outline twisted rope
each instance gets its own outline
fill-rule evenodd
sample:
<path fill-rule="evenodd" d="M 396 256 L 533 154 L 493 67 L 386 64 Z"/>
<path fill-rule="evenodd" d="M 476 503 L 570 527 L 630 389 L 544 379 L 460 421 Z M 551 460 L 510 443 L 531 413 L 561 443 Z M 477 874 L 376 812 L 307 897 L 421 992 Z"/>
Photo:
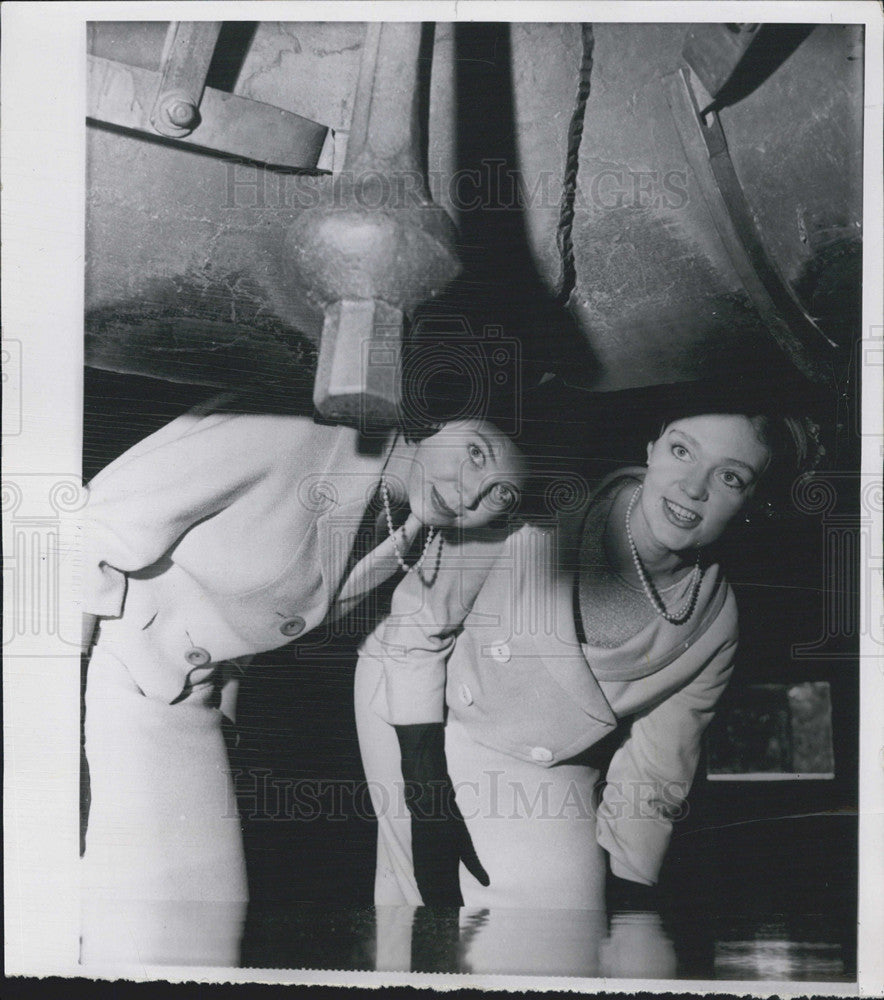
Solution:
<path fill-rule="evenodd" d="M 581 24 L 582 53 L 579 82 L 568 134 L 568 148 L 566 158 L 557 234 L 557 243 L 562 263 L 562 280 L 557 300 L 560 305 L 567 305 L 576 283 L 576 273 L 572 237 L 580 147 L 584 128 L 585 110 L 591 87 L 591 76 L 593 64 L 594 37 L 592 24 Z"/>

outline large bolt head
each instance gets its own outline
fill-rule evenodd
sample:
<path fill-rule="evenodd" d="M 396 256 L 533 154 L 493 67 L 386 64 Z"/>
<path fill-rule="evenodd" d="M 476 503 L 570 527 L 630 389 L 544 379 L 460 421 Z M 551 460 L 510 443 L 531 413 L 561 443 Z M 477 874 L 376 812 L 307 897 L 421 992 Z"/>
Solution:
<path fill-rule="evenodd" d="M 192 127 L 195 123 L 197 118 L 198 112 L 197 108 L 192 104 L 182 100 L 176 99 L 170 104 L 166 110 L 167 117 L 172 124 L 180 128 L 187 128 Z"/>
<path fill-rule="evenodd" d="M 180 91 L 170 91 L 160 97 L 151 115 L 151 121 L 157 132 L 165 136 L 180 138 L 190 134 L 199 124 L 201 120 L 198 107 L 187 94 Z"/>

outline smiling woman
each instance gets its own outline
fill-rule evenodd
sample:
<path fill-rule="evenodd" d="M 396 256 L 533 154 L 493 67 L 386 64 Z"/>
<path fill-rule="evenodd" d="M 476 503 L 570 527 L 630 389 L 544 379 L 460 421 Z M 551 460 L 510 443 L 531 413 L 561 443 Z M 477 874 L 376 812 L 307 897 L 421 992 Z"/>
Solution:
<path fill-rule="evenodd" d="M 441 527 L 477 528 L 514 506 L 518 499 L 520 482 L 524 475 L 525 461 L 514 442 L 488 420 L 453 420 L 436 433 L 419 443 L 412 459 L 407 484 L 408 500 L 412 511 L 425 523 Z"/>
<path fill-rule="evenodd" d="M 764 438 L 765 419 L 735 414 L 708 414 L 684 419 L 669 425 L 658 440 L 648 446 L 648 467 L 639 508 L 644 526 L 660 547 L 680 551 L 686 548 L 698 548 L 715 541 L 752 495 L 772 456 L 772 450 Z M 655 534 L 654 524 L 661 512 L 676 530 Z"/>
<path fill-rule="evenodd" d="M 350 612 L 373 588 L 422 566 L 431 552 L 437 561 L 444 547 L 500 518 L 519 494 L 524 472 L 521 453 L 494 423 L 475 413 L 452 421 L 425 421 L 420 435 L 392 430 L 370 439 L 351 428 L 321 424 L 300 413 L 273 413 L 261 394 L 212 400 L 183 415 L 132 447 L 92 479 L 83 518 L 85 542 L 84 641 L 89 658 L 85 698 L 85 745 L 92 791 L 83 861 L 82 961 L 224 964 L 237 962 L 248 891 L 240 825 L 222 731 L 222 719 L 234 720 L 238 686 L 247 662 Z M 406 561 L 414 543 L 421 550 L 414 565 Z"/>
<path fill-rule="evenodd" d="M 607 477 L 584 502 L 539 520 L 527 518 L 514 531 L 476 536 L 449 550 L 432 582 L 405 578 L 394 593 L 394 614 L 366 647 L 357 670 L 357 717 L 366 774 L 377 798 L 379 833 L 376 903 L 459 902 L 472 906 L 589 910 L 602 906 L 609 858 L 612 879 L 651 893 L 696 769 L 701 736 L 730 677 L 737 640 L 736 601 L 710 549 L 762 488 L 797 475 L 809 455 L 809 421 L 711 409 L 667 420 L 647 451 L 647 468 L 624 468 Z M 427 806 L 427 824 L 414 821 L 414 759 L 444 761 L 454 807 Z M 436 723 L 437 746 L 427 738 L 411 746 L 401 730 Z M 394 687 L 414 693 L 408 702 L 397 701 Z"/>
<path fill-rule="evenodd" d="M 771 461 L 772 449 L 760 435 L 758 428 L 765 425 L 763 419 L 736 414 L 706 414 L 677 420 L 665 427 L 659 439 L 649 444 L 647 470 L 643 480 L 632 492 L 621 490 L 612 506 L 613 518 L 606 524 L 604 543 L 611 562 L 623 578 L 635 577 L 656 611 L 673 624 L 681 624 L 678 614 L 672 617 L 661 595 L 682 581 L 689 565 L 693 564 L 684 614 L 695 599 L 701 577 L 700 550 L 716 541 L 753 495 L 757 483 Z"/>
<path fill-rule="evenodd" d="M 521 449 L 490 420 L 481 416 L 444 422 L 417 440 L 400 436 L 389 457 L 378 488 L 387 538 L 376 538 L 380 523 L 375 525 L 374 536 L 367 540 L 370 551 L 352 568 L 336 599 L 341 613 L 348 613 L 396 569 L 420 574 L 429 554 L 433 551 L 437 565 L 445 545 L 458 544 L 462 538 L 503 518 L 518 506 L 526 474 L 526 459 Z M 371 610 L 360 609 L 361 628 L 381 614 L 377 601 Z M 423 531 L 425 535 L 416 560 L 409 566 L 405 559 Z"/>

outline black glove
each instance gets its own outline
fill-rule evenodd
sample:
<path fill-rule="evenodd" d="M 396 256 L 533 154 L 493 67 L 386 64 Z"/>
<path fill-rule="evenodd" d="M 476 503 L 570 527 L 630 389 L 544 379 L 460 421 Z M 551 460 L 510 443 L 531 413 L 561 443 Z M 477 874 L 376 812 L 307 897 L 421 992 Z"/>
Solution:
<path fill-rule="evenodd" d="M 427 723 L 395 727 L 400 747 L 402 772 L 405 784 L 405 801 L 411 816 L 412 851 L 416 882 L 424 904 L 434 906 L 463 906 L 459 882 L 459 866 L 460 860 L 481 884 L 487 886 L 490 881 L 476 854 L 464 820 L 455 800 L 454 788 L 448 774 L 444 746 L 444 723 Z"/>
<path fill-rule="evenodd" d="M 607 908 L 611 911 L 623 912 L 627 911 L 654 912 L 659 910 L 660 900 L 658 886 L 651 886 L 633 881 L 620 878 L 609 871 L 607 876 L 606 893 Z"/>

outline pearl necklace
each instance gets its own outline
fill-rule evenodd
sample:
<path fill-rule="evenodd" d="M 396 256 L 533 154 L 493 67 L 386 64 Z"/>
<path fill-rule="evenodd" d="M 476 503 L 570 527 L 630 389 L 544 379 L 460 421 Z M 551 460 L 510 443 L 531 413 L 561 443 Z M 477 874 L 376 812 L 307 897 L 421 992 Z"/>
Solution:
<path fill-rule="evenodd" d="M 633 509 L 642 490 L 641 484 L 635 490 L 628 504 L 625 520 L 626 533 L 634 564 L 646 596 L 657 613 L 668 622 L 674 625 L 685 624 L 693 614 L 702 576 L 699 552 L 691 574 L 693 581 L 688 596 L 678 611 L 668 612 L 662 600 L 647 573 L 641 561 L 632 534 L 630 522 Z"/>
<path fill-rule="evenodd" d="M 415 571 L 419 572 L 426 558 L 430 546 L 437 533 L 436 526 L 430 526 L 420 557 L 412 566 L 408 566 L 400 550 L 397 540 L 397 530 L 393 525 L 389 492 L 385 479 L 381 477 L 380 488 L 389 534 L 392 541 L 396 559 L 403 571 L 407 573 Z M 443 543 L 443 539 L 440 534 L 440 544 L 437 556 L 437 571 Z"/>

